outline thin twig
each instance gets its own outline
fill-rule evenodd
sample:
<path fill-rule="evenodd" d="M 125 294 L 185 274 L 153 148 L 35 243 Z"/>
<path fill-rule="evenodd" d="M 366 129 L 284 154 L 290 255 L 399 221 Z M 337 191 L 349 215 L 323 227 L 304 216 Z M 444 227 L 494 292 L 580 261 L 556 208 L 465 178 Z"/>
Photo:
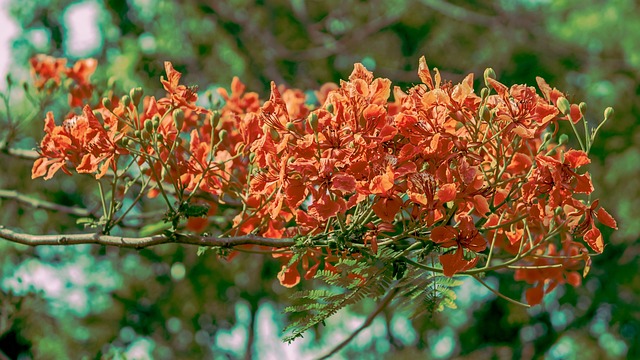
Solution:
<path fill-rule="evenodd" d="M 0 152 L 11 156 L 17 158 L 27 160 L 37 160 L 40 156 L 37 151 L 33 150 L 20 149 L 16 148 L 7 148 L 5 144 L 1 144 L 0 147 Z"/>
<path fill-rule="evenodd" d="M 505 295 L 494 289 L 481 279 L 479 276 L 475 275 L 470 275 L 474 278 L 489 290 L 496 295 L 501 298 L 516 305 L 518 305 L 526 308 L 530 308 L 532 306 L 531 305 L 520 302 Z"/>
<path fill-rule="evenodd" d="M 91 217 L 92 213 L 88 210 L 83 208 L 66 206 L 51 202 L 31 197 L 20 193 L 14 190 L 10 190 L 0 189 L 0 198 L 11 199 L 23 204 L 36 208 L 40 208 L 50 210 L 66 213 L 78 217 Z"/>
<path fill-rule="evenodd" d="M 106 235 L 99 233 L 64 234 L 54 235 L 36 235 L 17 232 L 6 228 L 0 225 L 0 238 L 12 242 L 30 246 L 47 245 L 53 246 L 60 245 L 100 244 L 98 245 L 140 249 L 158 245 L 175 243 L 179 244 L 216 247 L 232 247 L 242 245 L 258 245 L 279 248 L 286 248 L 295 245 L 295 240 L 288 238 L 276 239 L 257 236 L 251 234 L 232 237 L 201 236 L 197 235 L 176 233 L 171 236 L 163 235 L 156 235 L 145 237 L 130 237 Z"/>
<path fill-rule="evenodd" d="M 385 296 L 374 311 L 368 316 L 363 324 L 346 339 L 339 344 L 330 351 L 323 356 L 317 359 L 320 360 L 327 359 L 334 355 L 343 348 L 357 336 L 358 334 L 369 326 L 370 326 L 374 319 L 386 308 L 393 298 L 397 295 L 399 291 L 399 287 L 395 287 Z"/>

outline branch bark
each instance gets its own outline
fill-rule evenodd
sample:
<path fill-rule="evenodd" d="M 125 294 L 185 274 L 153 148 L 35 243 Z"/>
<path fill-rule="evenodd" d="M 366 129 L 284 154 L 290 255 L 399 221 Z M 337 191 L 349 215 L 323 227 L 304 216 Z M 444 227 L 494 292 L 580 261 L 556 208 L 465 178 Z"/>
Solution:
<path fill-rule="evenodd" d="M 0 189 L 0 198 L 11 199 L 35 208 L 39 208 L 61 212 L 80 217 L 89 217 L 93 215 L 89 210 L 83 208 L 66 206 L 51 202 L 31 197 L 20 193 L 14 190 L 10 190 Z"/>
<path fill-rule="evenodd" d="M 18 232 L 0 226 L 0 238 L 12 242 L 30 246 L 47 245 L 54 246 L 61 245 L 97 244 L 99 245 L 140 249 L 165 244 L 177 243 L 178 244 L 219 247 L 233 247 L 241 245 L 256 245 L 280 248 L 286 248 L 295 245 L 295 240 L 288 238 L 277 239 L 261 237 L 249 234 L 249 235 L 222 238 L 213 236 L 203 236 L 177 233 L 173 236 L 157 235 L 146 237 L 129 237 L 108 235 L 97 233 L 64 234 L 54 235 L 36 235 Z"/>

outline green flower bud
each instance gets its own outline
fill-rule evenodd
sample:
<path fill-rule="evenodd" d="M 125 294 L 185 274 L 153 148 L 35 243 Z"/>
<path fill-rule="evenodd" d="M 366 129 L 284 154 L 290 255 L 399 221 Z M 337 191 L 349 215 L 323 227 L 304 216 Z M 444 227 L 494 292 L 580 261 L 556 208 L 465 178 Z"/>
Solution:
<path fill-rule="evenodd" d="M 141 135 L 142 135 L 140 130 L 135 130 L 134 133 L 134 137 L 138 139 L 141 139 Z"/>
<path fill-rule="evenodd" d="M 131 103 L 131 99 L 128 95 L 124 95 L 122 98 L 122 102 L 125 107 L 129 107 L 129 106 Z"/>
<path fill-rule="evenodd" d="M 215 111 L 213 112 L 212 121 L 212 127 L 215 128 L 217 127 L 221 118 L 221 114 L 219 111 Z"/>
<path fill-rule="evenodd" d="M 613 117 L 614 113 L 614 109 L 611 107 L 607 107 L 604 111 L 604 119 L 605 121 Z"/>
<path fill-rule="evenodd" d="M 584 116 L 586 115 L 587 105 L 585 102 L 581 102 L 579 105 L 579 109 L 582 116 Z"/>
<path fill-rule="evenodd" d="M 133 103 L 133 104 L 137 106 L 139 104 L 143 94 L 143 90 L 141 87 L 131 88 L 129 95 Z"/>
<path fill-rule="evenodd" d="M 149 119 L 146 119 L 144 123 L 144 130 L 148 132 L 149 133 L 153 133 L 154 128 L 153 123 L 153 121 Z"/>
<path fill-rule="evenodd" d="M 565 115 L 569 115 L 571 110 L 571 106 L 568 100 L 564 97 L 560 97 L 557 101 L 557 106 L 561 113 Z"/>
<path fill-rule="evenodd" d="M 487 88 L 482 88 L 481 91 L 481 98 L 483 101 L 488 97 L 489 93 L 489 89 Z"/>
<path fill-rule="evenodd" d="M 328 104 L 326 108 L 326 109 L 329 113 L 333 114 L 334 110 L 334 105 L 332 104 Z"/>
<path fill-rule="evenodd" d="M 496 74 L 494 70 L 491 68 L 486 68 L 483 75 L 485 84 L 488 89 L 490 86 L 489 81 L 488 83 L 488 78 L 494 79 L 496 78 Z"/>
<path fill-rule="evenodd" d="M 313 113 L 309 116 L 308 121 L 308 122 L 311 128 L 314 132 L 314 133 L 317 132 L 318 128 L 318 115 L 315 113 Z"/>
<path fill-rule="evenodd" d="M 253 163 L 255 159 L 256 154 L 254 153 L 250 153 L 249 155 L 249 159 L 250 163 Z"/>
<path fill-rule="evenodd" d="M 218 135 L 220 139 L 220 140 L 224 140 L 227 136 L 228 135 L 228 131 L 226 129 L 222 129 L 219 133 Z"/>
<path fill-rule="evenodd" d="M 184 123 L 185 114 L 184 113 L 182 109 L 175 109 L 173 113 L 173 119 L 176 126 L 179 131 L 180 131 Z"/>
<path fill-rule="evenodd" d="M 101 112 L 96 110 L 93 110 L 92 112 L 99 122 L 103 123 L 104 121 L 103 117 Z"/>
<path fill-rule="evenodd" d="M 479 111 L 479 115 L 481 120 L 487 123 L 489 123 L 491 120 L 492 115 L 490 110 L 489 110 L 487 106 L 482 106 Z"/>
<path fill-rule="evenodd" d="M 153 129 L 158 129 L 160 124 L 160 116 L 156 115 L 154 115 L 152 119 Z"/>
<path fill-rule="evenodd" d="M 561 145 L 567 143 L 569 139 L 569 136 L 566 134 L 561 134 L 559 137 L 559 141 L 557 142 Z"/>
<path fill-rule="evenodd" d="M 112 109 L 112 101 L 108 98 L 103 98 L 102 100 L 102 104 L 104 108 L 108 109 Z"/>
<path fill-rule="evenodd" d="M 296 130 L 295 129 L 295 124 L 291 122 L 287 123 L 286 126 L 287 130 L 292 131 Z"/>
<path fill-rule="evenodd" d="M 276 129 L 270 128 L 270 134 L 271 136 L 274 141 L 279 141 L 280 139 L 280 135 Z"/>

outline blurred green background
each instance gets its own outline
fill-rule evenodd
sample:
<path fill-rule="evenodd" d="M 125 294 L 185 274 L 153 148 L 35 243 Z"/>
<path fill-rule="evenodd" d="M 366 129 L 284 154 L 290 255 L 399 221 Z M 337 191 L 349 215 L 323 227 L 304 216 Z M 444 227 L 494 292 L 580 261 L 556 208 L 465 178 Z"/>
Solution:
<path fill-rule="evenodd" d="M 459 291 L 459 309 L 412 321 L 390 308 L 335 358 L 584 359 L 640 359 L 640 242 L 640 179 L 640 99 L 640 7 L 635 0 L 363 1 L 278 0 L 274 1 L 136 0 L 122 1 L 0 0 L 0 70 L 10 74 L 15 82 L 28 79 L 27 60 L 38 52 L 75 60 L 95 56 L 100 65 L 93 79 L 104 86 L 110 76 L 122 94 L 133 86 L 143 86 L 148 94 L 163 95 L 159 82 L 165 59 L 185 74 L 184 84 L 199 84 L 201 91 L 227 85 L 238 75 L 249 88 L 266 98 L 270 80 L 311 91 L 323 83 L 348 77 L 355 61 L 404 88 L 419 82 L 416 71 L 419 57 L 425 55 L 430 66 L 440 68 L 444 78 L 457 82 L 471 71 L 480 79 L 485 67 L 493 67 L 503 84 L 534 83 L 537 75 L 568 94 L 572 102 L 587 101 L 590 122 L 600 122 L 605 106 L 614 106 L 616 117 L 605 126 L 593 148 L 590 168 L 600 202 L 618 219 L 619 232 L 603 230 L 607 244 L 603 255 L 595 257 L 593 267 L 581 288 L 561 287 L 548 297 L 543 306 L 526 311 L 502 300 L 469 280 Z M 293 292 L 277 284 L 278 263 L 268 256 L 244 255 L 229 263 L 209 254 L 198 257 L 194 248 L 169 245 L 140 251 L 85 246 L 35 249 L 0 242 L 0 349 L 8 358 L 66 359 L 90 358 L 171 359 L 207 358 L 306 359 L 322 354 L 358 327 L 375 304 L 368 302 L 330 319 L 325 326 L 289 346 L 278 339 L 285 320 L 280 312 Z M 50 181 L 29 181 L 31 164 L 0 153 L 0 187 L 63 204 L 90 208 L 97 205 L 92 190 L 61 175 Z M 0 224 L 34 233 L 79 232 L 73 217 L 24 206 L 13 200 L 0 198 Z M 23 126 L 13 146 L 31 149 L 42 134 L 41 116 Z M 493 274 L 487 280 L 506 294 L 518 298 L 523 290 L 508 274 Z M 12 97 L 11 115 L 18 118 L 31 112 L 18 90 Z M 0 121 L 7 121 L 6 107 L 0 106 Z M 62 100 L 57 113 L 67 113 Z M 0 89 L 8 88 L 3 73 Z"/>

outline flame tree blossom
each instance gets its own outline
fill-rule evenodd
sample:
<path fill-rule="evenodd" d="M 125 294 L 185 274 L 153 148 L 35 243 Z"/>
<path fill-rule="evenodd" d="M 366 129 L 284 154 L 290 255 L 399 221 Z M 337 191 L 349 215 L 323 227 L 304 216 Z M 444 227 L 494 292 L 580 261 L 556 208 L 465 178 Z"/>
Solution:
<path fill-rule="evenodd" d="M 160 80 L 167 94 L 163 98 L 144 97 L 140 88 L 123 97 L 107 96 L 99 106 L 85 105 L 81 114 L 71 114 L 58 126 L 49 112 L 32 177 L 49 179 L 58 171 L 91 174 L 100 180 L 111 170 L 116 179 L 135 164 L 146 181 L 142 191 L 150 197 L 163 196 L 173 230 L 210 231 L 215 229 L 209 219 L 216 215 L 221 203 L 233 201 L 240 207 L 225 235 L 253 234 L 266 237 L 299 239 L 295 249 L 278 250 L 274 257 L 281 260 L 280 283 L 290 287 L 322 270 L 338 272 L 341 259 L 361 260 L 379 254 L 381 248 L 406 249 L 401 254 L 410 265 L 451 276 L 472 275 L 496 269 L 515 269 L 515 279 L 531 285 L 523 295 L 530 304 L 539 304 L 543 295 L 562 283 L 580 285 L 579 267 L 590 267 L 590 251 L 601 253 L 607 245 L 595 221 L 616 229 L 615 219 L 592 198 L 594 188 L 585 166 L 589 164 L 588 148 L 574 149 L 554 140 L 558 123 L 584 121 L 581 105 L 569 104 L 563 94 L 538 77 L 538 89 L 525 85 L 504 86 L 489 68 L 484 75 L 485 87 L 477 94 L 472 73 L 456 84 L 442 79 L 438 70 L 429 68 L 423 56 L 417 69 L 420 83 L 406 90 L 394 87 L 389 79 L 377 78 L 361 64 L 356 64 L 348 79 L 322 86 L 316 93 L 319 106 L 309 105 L 303 91 L 273 84 L 266 102 L 234 77 L 230 90 L 217 90 L 224 103 L 212 110 L 198 103 L 197 87 L 181 84 L 182 74 L 166 61 L 166 78 Z M 36 87 L 44 92 L 47 81 L 60 86 L 61 75 L 73 79 L 72 106 L 91 97 L 89 77 L 95 69 L 95 61 L 80 61 L 68 70 L 64 60 L 40 56 L 31 60 Z M 196 193 L 215 197 L 193 205 Z M 362 275 L 348 274 L 350 278 L 364 283 Z M 402 276 L 398 264 L 394 262 L 394 276 Z M 133 161 L 123 168 L 123 157 Z M 182 226 L 180 218 L 191 218 Z"/>

